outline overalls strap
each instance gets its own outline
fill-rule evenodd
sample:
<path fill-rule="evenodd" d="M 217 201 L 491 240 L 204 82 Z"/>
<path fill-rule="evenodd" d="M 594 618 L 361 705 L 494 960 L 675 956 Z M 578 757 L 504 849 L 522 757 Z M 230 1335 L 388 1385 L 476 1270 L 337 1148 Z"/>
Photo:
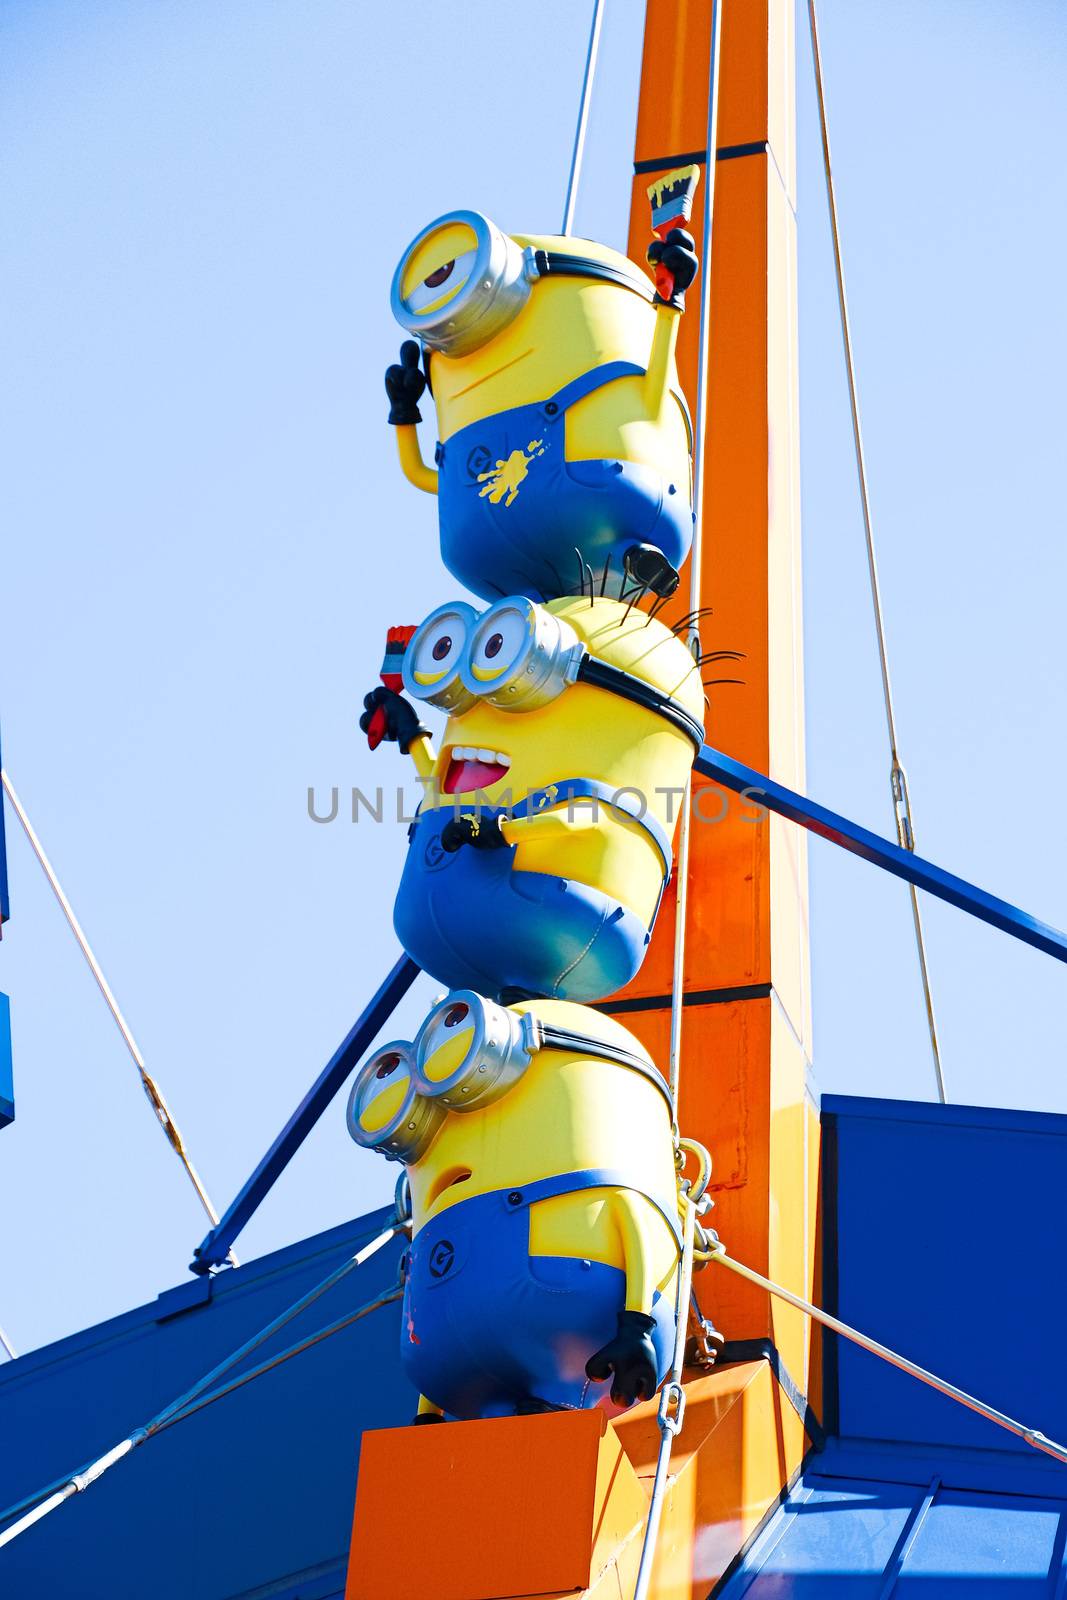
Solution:
<path fill-rule="evenodd" d="M 598 389 L 626 376 L 646 377 L 646 368 L 634 363 L 625 361 L 613 361 L 591 369 L 572 380 L 543 402 L 538 407 L 548 421 L 560 417 L 573 405 Z"/>
<path fill-rule="evenodd" d="M 680 1252 L 682 1248 L 681 1230 L 677 1215 L 663 1201 L 632 1182 L 629 1174 L 622 1169 L 592 1168 L 561 1174 L 535 1181 L 509 1191 L 499 1191 L 507 1211 L 514 1212 L 549 1198 L 601 1188 L 620 1188 L 642 1195 L 660 1214 L 671 1233 Z"/>
<path fill-rule="evenodd" d="M 532 816 L 539 812 L 577 800 L 594 800 L 621 812 L 648 834 L 661 858 L 665 882 L 670 880 L 672 866 L 672 847 L 670 837 L 656 818 L 642 810 L 642 803 L 635 792 L 627 789 L 619 790 L 597 780 L 572 778 L 531 793 L 523 800 L 511 808 L 511 815 L 520 818 Z"/>

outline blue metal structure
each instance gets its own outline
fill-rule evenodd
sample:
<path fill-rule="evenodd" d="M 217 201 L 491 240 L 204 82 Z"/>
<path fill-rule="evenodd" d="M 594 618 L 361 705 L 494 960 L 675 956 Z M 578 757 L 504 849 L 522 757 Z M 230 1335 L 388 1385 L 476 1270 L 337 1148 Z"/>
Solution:
<path fill-rule="evenodd" d="M 410 1420 L 416 1400 L 398 1370 L 399 1310 L 393 1303 L 152 1439 L 97 1484 L 0 1552 L 0 1590 L 7 1600 L 200 1600 L 261 1600 L 326 1600 L 343 1590 L 361 1431 Z M 383 1210 L 216 1277 L 188 1280 L 151 1303 L 0 1367 L 0 1505 L 8 1505 L 113 1445 L 320 1280 L 392 1216 Z M 246 1370 L 355 1308 L 396 1281 L 400 1246 L 397 1242 L 366 1263 L 247 1359 Z"/>
<path fill-rule="evenodd" d="M 1067 1423 L 1067 1389 L 1060 1352 L 1067 1299 L 1067 1243 L 1062 1225 L 1062 1197 L 1067 1176 L 1067 1117 L 841 1097 L 823 1100 L 823 1302 L 830 1311 L 999 1406 L 1034 1416 L 1051 1432 Z M 812 1596 L 873 1600 L 920 1595 L 925 1600 L 1008 1600 L 1021 1595 L 1061 1600 L 1067 1591 L 1067 1471 L 978 1417 L 833 1335 L 825 1335 L 825 1423 L 830 1436 L 719 1590 L 724 1600 L 806 1600 Z"/>
<path fill-rule="evenodd" d="M 718 1593 L 722 1600 L 889 1600 L 1016 1600 L 1061 1600 L 1066 1582 L 1067 1499 L 1051 1483 L 1045 1493 L 1011 1492 L 991 1484 L 969 1459 L 943 1455 L 934 1471 L 923 1457 L 900 1449 L 874 1460 L 857 1452 L 833 1450 L 813 1462 Z"/>
<path fill-rule="evenodd" d="M 406 956 L 401 957 L 383 982 L 218 1223 L 196 1249 L 190 1270 L 200 1275 L 225 1264 L 232 1243 L 326 1109 L 418 975 L 420 968 Z"/>
<path fill-rule="evenodd" d="M 1067 962 L 1067 935 L 1003 900 L 778 783 L 705 744 L 694 764 L 694 770 L 752 801 L 764 806 L 852 853 L 1059 960 Z"/>

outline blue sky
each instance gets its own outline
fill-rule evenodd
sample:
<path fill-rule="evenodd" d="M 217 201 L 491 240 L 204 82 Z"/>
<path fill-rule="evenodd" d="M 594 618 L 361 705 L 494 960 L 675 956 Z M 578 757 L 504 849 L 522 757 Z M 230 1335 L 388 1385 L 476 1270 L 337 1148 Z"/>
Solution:
<path fill-rule="evenodd" d="M 395 956 L 390 914 L 405 830 L 308 822 L 306 787 L 391 781 L 402 769 L 385 754 L 372 764 L 354 727 L 361 695 L 377 674 L 383 620 L 420 616 L 455 588 L 436 558 L 433 505 L 400 480 L 380 380 L 399 340 L 388 310 L 388 279 L 407 237 L 438 212 L 469 204 L 519 232 L 558 227 L 589 16 L 582 3 L 365 6 L 326 0 L 157 0 L 151 5 L 7 1 L 0 58 L 0 133 L 5 189 L 0 601 L 4 758 L 218 1204 L 230 1198 Z M 1052 0 L 822 0 L 824 61 L 900 731 L 922 852 L 1060 926 L 1067 924 L 1067 880 L 1062 851 L 1065 544 L 1062 480 L 1067 17 Z M 0 985 L 13 995 L 18 1122 L 0 1137 L 0 1321 L 23 1350 L 133 1305 L 180 1279 L 206 1224 L 138 1089 L 135 1073 L 27 848 L 8 817 L 14 916 L 0 949 Z M 806 43 L 799 54 L 802 437 L 810 793 L 890 833 L 885 747 Z M 905 890 L 817 841 L 811 849 L 816 1074 L 824 1090 L 927 1098 L 932 1080 Z M 950 1096 L 961 1101 L 1066 1111 L 1060 966 L 937 904 L 926 915 Z M 350 1145 L 338 1102 L 244 1234 L 240 1251 L 253 1256 L 385 1200 L 393 1173 Z M 623 244 L 643 7 L 609 0 L 577 231 Z M 397 1022 L 416 1026 L 433 986 L 424 981 Z"/>

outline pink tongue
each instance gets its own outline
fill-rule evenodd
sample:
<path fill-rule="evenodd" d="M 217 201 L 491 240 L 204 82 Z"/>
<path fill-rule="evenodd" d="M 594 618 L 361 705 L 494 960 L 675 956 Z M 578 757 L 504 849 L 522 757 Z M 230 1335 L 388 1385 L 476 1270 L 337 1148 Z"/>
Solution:
<path fill-rule="evenodd" d="M 451 794 L 469 792 L 487 788 L 504 777 L 508 770 L 508 766 L 498 763 L 484 763 L 480 761 L 460 760 L 453 758 L 449 765 L 444 784 L 444 792 Z"/>

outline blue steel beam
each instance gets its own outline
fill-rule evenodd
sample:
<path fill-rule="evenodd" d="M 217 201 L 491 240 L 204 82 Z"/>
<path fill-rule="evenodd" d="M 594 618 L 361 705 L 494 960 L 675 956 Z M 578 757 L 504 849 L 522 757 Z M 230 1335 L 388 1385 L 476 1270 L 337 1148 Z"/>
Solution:
<path fill-rule="evenodd" d="M 191 1270 L 201 1275 L 225 1263 L 230 1247 L 334 1097 L 422 969 L 405 955 L 401 956 L 218 1223 L 195 1250 Z"/>
<path fill-rule="evenodd" d="M 852 853 L 1006 933 L 1063 962 L 1067 962 L 1067 934 L 1040 921 L 1020 909 L 803 796 L 710 747 L 704 746 L 694 764 L 696 771 L 754 803 L 760 804 Z"/>

